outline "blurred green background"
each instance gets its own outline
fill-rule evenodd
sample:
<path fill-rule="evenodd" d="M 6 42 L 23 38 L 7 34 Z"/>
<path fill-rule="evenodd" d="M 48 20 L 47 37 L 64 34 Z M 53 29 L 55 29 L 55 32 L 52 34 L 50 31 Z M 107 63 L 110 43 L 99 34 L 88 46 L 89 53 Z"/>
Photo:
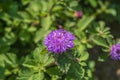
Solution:
<path fill-rule="evenodd" d="M 24 67 L 28 67 L 28 65 L 24 65 L 29 62 L 35 61 L 38 54 L 36 48 L 40 47 L 39 48 L 38 53 L 39 53 L 41 49 L 41 53 L 46 53 L 46 50 L 44 50 L 45 46 L 43 45 L 43 41 L 46 35 L 52 30 L 62 28 L 72 32 L 76 37 L 75 44 L 77 46 L 79 54 L 81 55 L 80 59 L 84 63 L 82 64 L 84 69 L 81 75 L 81 77 L 84 71 L 85 78 L 79 79 L 74 78 L 73 80 L 120 80 L 120 62 L 118 61 L 111 60 L 107 55 L 107 58 L 106 58 L 107 51 L 101 49 L 105 47 L 110 47 L 110 45 L 116 41 L 120 42 L 120 1 L 118 0 L 0 0 L 0 80 L 59 80 L 59 78 L 54 76 L 50 76 L 53 75 L 52 71 L 46 69 L 45 68 L 45 72 L 43 68 L 43 72 L 38 75 L 34 76 L 34 78 L 22 78 L 26 76 L 28 76 L 26 77 L 33 75 L 29 70 Z M 73 15 L 77 11 L 81 11 L 83 12 L 83 16 L 81 18 L 77 18 Z M 49 64 L 53 61 L 51 58 L 48 58 L 48 61 L 45 61 L 45 66 Z M 110 41 L 111 40 L 110 44 L 107 44 L 106 44 L 104 40 Z M 41 57 L 41 65 L 44 60 L 40 55 L 39 59 Z M 64 76 L 62 74 L 62 78 L 60 78 L 60 80 L 64 80 Z M 37 64 L 29 63 L 34 66 L 38 66 Z M 30 55 L 35 56 L 37 56 L 35 58 L 31 58 Z M 65 80 L 72 80 L 69 78 Z M 32 68 L 32 66 L 29 66 L 29 68 Z M 101 55 L 105 55 L 103 56 L 101 58 Z M 31 74 L 27 75 L 25 75 L 29 73 Z M 35 55 L 33 54 L 36 53 Z M 44 78 L 43 76 L 44 73 Z"/>

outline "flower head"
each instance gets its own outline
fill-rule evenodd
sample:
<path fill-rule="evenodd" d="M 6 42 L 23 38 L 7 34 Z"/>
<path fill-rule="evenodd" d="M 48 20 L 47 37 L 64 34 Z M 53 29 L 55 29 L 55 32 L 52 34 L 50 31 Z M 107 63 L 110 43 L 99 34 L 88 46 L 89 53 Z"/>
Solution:
<path fill-rule="evenodd" d="M 110 54 L 112 59 L 116 60 L 120 60 L 120 43 L 117 44 L 112 46 L 111 49 L 111 53 Z"/>
<path fill-rule="evenodd" d="M 73 42 L 75 38 L 73 34 L 65 30 L 61 29 L 57 30 L 55 30 L 49 33 L 46 37 L 44 41 L 45 46 L 46 46 L 48 51 L 56 53 L 62 53 L 66 51 L 66 50 L 74 47 L 74 42 Z"/>
<path fill-rule="evenodd" d="M 83 12 L 81 11 L 75 11 L 74 13 L 74 17 L 77 18 L 82 18 L 83 14 Z"/>

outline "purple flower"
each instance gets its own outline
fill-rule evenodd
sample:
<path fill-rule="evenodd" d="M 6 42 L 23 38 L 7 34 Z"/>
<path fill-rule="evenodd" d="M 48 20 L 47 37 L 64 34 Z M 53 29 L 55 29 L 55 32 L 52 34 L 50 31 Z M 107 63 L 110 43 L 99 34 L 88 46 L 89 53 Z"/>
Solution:
<path fill-rule="evenodd" d="M 112 46 L 111 49 L 111 53 L 110 54 L 112 59 L 116 60 L 120 60 L 120 43 L 117 44 Z"/>
<path fill-rule="evenodd" d="M 83 14 L 83 12 L 81 11 L 75 11 L 74 13 L 74 17 L 77 18 L 82 18 Z"/>
<path fill-rule="evenodd" d="M 48 51 L 56 53 L 62 53 L 66 51 L 66 50 L 74 47 L 74 42 L 73 42 L 75 38 L 73 34 L 65 30 L 61 29 L 57 30 L 55 30 L 49 33 L 47 36 L 44 41 L 45 46 L 46 46 Z"/>

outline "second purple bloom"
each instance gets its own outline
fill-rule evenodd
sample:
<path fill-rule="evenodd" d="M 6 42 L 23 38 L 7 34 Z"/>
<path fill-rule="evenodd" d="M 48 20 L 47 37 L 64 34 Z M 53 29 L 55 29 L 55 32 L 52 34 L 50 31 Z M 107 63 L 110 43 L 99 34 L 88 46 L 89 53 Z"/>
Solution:
<path fill-rule="evenodd" d="M 120 60 L 120 43 L 117 44 L 112 46 L 111 49 L 111 53 L 110 54 L 112 59 L 116 60 Z"/>

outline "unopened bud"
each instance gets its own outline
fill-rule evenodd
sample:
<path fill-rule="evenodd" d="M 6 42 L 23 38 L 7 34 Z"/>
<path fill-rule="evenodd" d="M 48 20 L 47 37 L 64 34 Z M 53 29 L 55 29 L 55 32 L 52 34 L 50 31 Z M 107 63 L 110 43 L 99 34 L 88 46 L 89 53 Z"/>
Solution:
<path fill-rule="evenodd" d="M 83 12 L 81 11 L 75 11 L 74 13 L 74 17 L 77 18 L 82 18 L 83 14 Z"/>

